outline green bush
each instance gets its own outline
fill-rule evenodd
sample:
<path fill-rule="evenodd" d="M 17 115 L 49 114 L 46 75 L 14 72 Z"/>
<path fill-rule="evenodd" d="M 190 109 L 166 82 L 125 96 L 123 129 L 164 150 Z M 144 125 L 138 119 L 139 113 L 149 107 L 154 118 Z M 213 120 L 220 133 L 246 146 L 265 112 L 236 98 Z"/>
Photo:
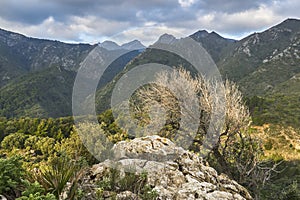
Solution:
<path fill-rule="evenodd" d="M 275 141 L 269 140 L 264 144 L 264 148 L 267 150 L 271 150 L 273 148 L 273 144 L 271 144 Z"/>
<path fill-rule="evenodd" d="M 1 143 L 1 147 L 7 150 L 10 150 L 10 152 L 13 148 L 22 149 L 26 146 L 24 146 L 26 139 L 30 136 L 23 134 L 25 133 L 14 133 L 5 137 Z"/>
<path fill-rule="evenodd" d="M 293 183 L 289 185 L 285 188 L 283 190 L 281 193 L 280 197 L 278 198 L 281 200 L 299 200 L 300 198 L 300 191 L 298 185 L 298 184 L 295 180 Z"/>
<path fill-rule="evenodd" d="M 132 169 L 130 172 L 125 172 L 125 174 L 122 178 L 119 170 L 115 168 L 111 168 L 108 173 L 107 173 L 103 176 L 101 181 L 98 182 L 98 186 L 97 195 L 99 199 L 103 198 L 102 194 L 103 196 L 104 191 L 108 191 L 112 192 L 117 193 L 125 191 L 130 191 L 135 194 L 136 194 L 142 199 L 152 200 L 156 199 L 158 195 L 156 191 L 152 189 L 149 185 L 146 184 L 147 178 L 147 174 L 148 173 L 144 172 L 140 174 L 135 173 Z"/>
<path fill-rule="evenodd" d="M 88 163 L 90 165 L 95 164 L 97 161 L 93 156 L 87 149 L 82 142 L 82 141 L 77 132 L 73 131 L 72 131 L 69 136 L 70 137 L 61 140 L 61 142 L 57 142 L 55 146 L 55 150 L 60 154 L 65 154 L 72 159 L 77 160 L 78 160 L 82 157 L 84 157 Z"/>
<path fill-rule="evenodd" d="M 52 194 L 48 193 L 45 195 L 43 195 L 39 193 L 34 193 L 36 194 L 31 194 L 28 196 L 23 196 L 16 199 L 17 200 L 57 200 L 55 196 Z"/>
<path fill-rule="evenodd" d="M 22 167 L 22 162 L 20 157 L 16 156 L 13 157 L 5 159 L 0 158 L 0 194 L 10 196 L 14 196 L 20 191 L 20 187 L 22 184 L 22 179 L 24 176 L 25 172 L 23 168 Z"/>
<path fill-rule="evenodd" d="M 55 139 L 47 137 L 40 137 L 36 144 L 37 148 L 37 150 L 40 150 L 41 152 L 44 156 L 44 157 L 48 157 L 53 154 L 55 149 L 54 149 L 56 141 L 55 140 Z"/>
<path fill-rule="evenodd" d="M 279 162 L 285 159 L 282 157 L 283 156 L 277 153 L 273 153 L 270 157 L 270 159 L 274 161 L 275 162 Z"/>
<path fill-rule="evenodd" d="M 55 195 L 56 198 L 58 199 L 63 192 L 65 192 L 69 199 L 74 199 L 77 194 L 78 190 L 78 181 L 81 176 L 83 172 L 83 164 L 75 161 L 63 155 L 60 157 L 55 157 L 49 162 L 47 166 L 43 166 L 38 172 L 33 172 L 33 179 L 41 184 L 43 188 L 45 188 L 46 192 L 49 192 Z M 67 183 L 71 184 L 67 188 Z"/>
<path fill-rule="evenodd" d="M 56 198 L 53 194 L 49 193 L 45 194 L 45 189 L 37 182 L 32 183 L 26 180 L 25 182 L 24 180 L 24 184 L 26 188 L 25 191 L 22 192 L 22 196 L 16 199 L 17 200 L 56 200 Z"/>

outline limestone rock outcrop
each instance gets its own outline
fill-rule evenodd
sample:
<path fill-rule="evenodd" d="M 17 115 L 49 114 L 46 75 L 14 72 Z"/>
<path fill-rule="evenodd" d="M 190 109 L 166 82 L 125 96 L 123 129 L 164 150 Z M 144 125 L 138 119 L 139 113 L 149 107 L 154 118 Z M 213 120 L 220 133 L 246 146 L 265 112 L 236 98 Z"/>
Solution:
<path fill-rule="evenodd" d="M 215 169 L 204 164 L 201 158 L 195 154 L 178 147 L 168 139 L 157 136 L 146 136 L 148 137 L 137 138 L 131 141 L 123 141 L 116 144 L 113 149 L 115 156 L 114 160 L 107 160 L 92 167 L 85 181 L 87 183 L 92 184 L 101 178 L 107 169 L 117 165 L 123 169 L 134 169 L 135 173 L 147 172 L 147 184 L 156 191 L 158 195 L 157 199 L 166 200 L 182 200 L 186 199 L 189 200 L 198 199 L 217 200 L 221 199 L 226 200 L 230 200 L 235 199 L 239 200 L 246 199 L 252 199 L 248 191 L 242 186 L 235 181 L 230 179 L 224 174 L 219 175 Z M 129 191 L 125 191 L 117 195 L 117 199 L 141 199 L 136 195 Z"/>

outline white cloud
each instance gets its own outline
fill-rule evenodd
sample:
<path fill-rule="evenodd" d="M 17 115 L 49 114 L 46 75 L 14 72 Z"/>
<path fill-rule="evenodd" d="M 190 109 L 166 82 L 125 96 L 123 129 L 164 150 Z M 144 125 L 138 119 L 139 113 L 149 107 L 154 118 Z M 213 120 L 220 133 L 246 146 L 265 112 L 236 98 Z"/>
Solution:
<path fill-rule="evenodd" d="M 52 16 L 50 16 L 40 24 L 36 25 L 29 25 L 16 22 L 13 22 L 5 20 L 1 18 L 0 17 L 0 22 L 1 26 L 5 29 L 23 34 L 32 37 L 37 37 L 47 39 L 54 39 L 68 41 L 74 41 L 77 39 L 76 36 L 76 32 L 73 31 L 71 27 L 61 22 L 57 22 Z"/>
<path fill-rule="evenodd" d="M 230 29 L 233 26 L 244 27 L 247 29 L 258 29 L 262 27 L 262 26 L 275 25 L 273 24 L 279 21 L 277 20 L 281 20 L 282 17 L 275 14 L 273 10 L 268 8 L 266 5 L 262 5 L 257 9 L 253 9 L 242 12 L 231 14 L 221 14 L 216 18 L 220 19 L 224 19 L 221 22 L 226 24 L 224 25 L 229 25 Z M 224 30 L 227 30 L 226 26 L 225 27 L 221 26 Z"/>
<path fill-rule="evenodd" d="M 255 9 L 250 9 L 245 11 L 234 13 L 228 14 L 230 13 L 213 12 L 203 15 L 199 15 L 197 20 L 194 24 L 199 24 L 206 29 L 215 31 L 227 36 L 238 38 L 245 36 L 251 32 L 257 31 L 261 31 L 282 21 L 287 17 L 283 16 L 280 16 L 266 5 L 262 5 Z"/>
<path fill-rule="evenodd" d="M 165 33 L 171 34 L 178 38 L 182 37 L 186 37 L 187 35 L 188 34 L 184 33 L 184 29 L 177 28 L 172 28 L 162 25 L 158 25 L 160 26 L 148 26 L 136 28 L 131 28 L 133 29 L 126 30 L 109 38 L 109 40 L 111 40 L 115 41 L 120 44 L 136 39 L 140 40 L 143 44 L 147 46 L 154 43 L 158 38 L 161 35 Z"/>
<path fill-rule="evenodd" d="M 70 0 L 57 0 L 46 3 L 39 2 L 32 9 L 27 6 L 21 7 L 19 3 L 8 1 L 0 2 L 0 27 L 9 30 L 25 34 L 29 36 L 42 38 L 55 39 L 64 41 L 85 42 L 95 43 L 108 38 L 118 38 L 118 42 L 127 42 L 131 39 L 140 39 L 147 43 L 156 39 L 161 34 L 166 32 L 171 33 L 175 31 L 188 35 L 200 29 L 213 30 L 223 35 L 231 37 L 241 37 L 251 32 L 263 30 L 284 20 L 289 17 L 299 18 L 300 0 L 253 0 L 253 2 L 242 3 L 238 0 L 222 1 L 224 0 L 167 0 L 163 1 L 157 0 L 142 1 L 138 0 L 123 1 L 119 0 L 118 5 L 107 0 L 99 2 L 95 0 L 88 0 L 88 3 L 81 0 L 77 0 L 74 4 L 70 5 Z M 42 0 L 23 0 L 27 2 L 38 1 Z M 3 5 L 6 5 L 5 10 Z M 155 27 L 156 31 L 152 28 Z"/>
<path fill-rule="evenodd" d="M 215 31 L 225 37 L 237 39 L 241 39 L 251 33 L 256 32 L 262 31 L 281 22 L 291 16 L 278 11 L 279 7 L 283 7 L 283 2 L 278 3 L 266 4 L 262 4 L 257 7 L 255 7 L 243 11 L 226 13 L 228 12 L 215 11 L 207 12 L 201 10 L 196 13 L 196 20 L 178 21 L 167 23 L 166 22 L 166 26 L 174 28 L 179 28 L 184 29 L 184 32 L 190 34 L 199 30 L 204 29 L 210 31 Z M 284 6 L 291 7 L 293 5 L 297 7 L 295 0 L 287 0 L 288 5 Z M 298 17 L 300 16 L 298 13 Z"/>
<path fill-rule="evenodd" d="M 293 18 L 291 17 L 298 18 L 299 18 L 300 5 L 300 1 L 298 0 L 287 0 L 283 1 L 275 0 L 272 5 L 272 10 L 279 15 L 280 15 L 286 18 L 288 17 Z"/>
<path fill-rule="evenodd" d="M 60 40 L 68 42 L 85 42 L 94 43 L 98 42 L 104 38 L 126 29 L 130 24 L 127 22 L 110 21 L 105 19 L 100 19 L 94 16 L 80 17 L 75 16 L 64 22 L 56 21 L 54 17 L 50 16 L 41 23 L 36 25 L 29 25 L 16 22 L 11 22 L 0 18 L 1 27 L 8 30 L 17 32 L 28 36 L 42 38 L 47 39 L 51 39 Z"/>
<path fill-rule="evenodd" d="M 88 16 L 80 17 L 74 16 L 76 17 L 71 17 L 71 19 L 69 23 L 77 30 L 81 32 L 85 32 L 89 33 L 93 35 L 112 35 L 123 30 L 127 28 L 131 25 L 130 22 L 126 22 L 106 19 L 93 16 Z"/>
<path fill-rule="evenodd" d="M 178 2 L 180 5 L 180 6 L 184 8 L 192 6 L 194 3 L 195 5 L 196 0 L 178 0 Z"/>

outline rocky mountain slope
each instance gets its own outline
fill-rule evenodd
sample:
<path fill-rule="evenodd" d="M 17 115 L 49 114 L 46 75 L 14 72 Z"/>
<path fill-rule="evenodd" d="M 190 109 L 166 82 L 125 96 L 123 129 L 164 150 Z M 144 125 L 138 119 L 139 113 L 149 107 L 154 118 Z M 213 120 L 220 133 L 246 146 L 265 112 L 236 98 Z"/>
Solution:
<path fill-rule="evenodd" d="M 76 71 L 80 63 L 93 48 L 93 46 L 88 44 L 68 44 L 57 41 L 46 40 L 40 39 L 30 38 L 20 34 L 11 32 L 1 29 L 0 30 L 0 87 L 6 84 L 13 79 L 22 75 L 56 66 L 60 66 L 67 70 Z"/>
<path fill-rule="evenodd" d="M 224 51 L 233 47 L 236 41 L 231 39 L 228 39 L 224 38 L 215 32 L 208 33 L 206 30 L 201 30 L 189 36 L 192 38 L 196 41 L 202 44 L 203 46 L 211 56 L 215 62 L 218 62 L 226 52 Z"/>
<path fill-rule="evenodd" d="M 258 105 L 250 109 L 254 110 L 253 115 L 256 123 L 279 123 L 283 125 L 289 125 L 298 127 L 300 117 L 299 113 L 300 109 L 298 105 L 300 96 L 299 91 L 299 81 L 298 77 L 300 72 L 300 20 L 292 19 L 288 19 L 280 24 L 269 29 L 261 33 L 255 33 L 239 42 L 240 46 L 235 49 L 229 58 L 220 64 L 220 70 L 229 77 L 237 81 L 244 94 L 251 99 L 257 99 L 253 103 Z M 263 103 L 258 104 L 257 98 Z"/>
<path fill-rule="evenodd" d="M 68 44 L 56 41 L 46 40 L 26 37 L 26 36 L 0 29 L 0 102 L 0 116 L 13 117 L 27 116 L 36 117 L 53 117 L 68 116 L 72 114 L 71 106 L 72 102 L 72 90 L 77 71 L 83 61 L 91 50 L 95 48 L 95 45 L 83 44 Z M 111 64 L 105 73 L 105 77 L 99 82 L 99 87 L 101 87 L 113 79 L 123 68 L 130 60 L 141 52 L 133 51 L 126 54 Z M 137 40 L 124 45 L 124 48 L 133 48 L 140 44 Z M 103 51 L 113 54 L 115 52 L 105 49 Z M 115 51 L 125 51 L 121 49 Z"/>
<path fill-rule="evenodd" d="M 251 95 L 255 94 L 262 95 L 271 90 L 279 84 L 290 79 L 296 74 L 300 72 L 300 20 L 289 19 L 261 33 L 255 33 L 236 43 L 234 49 L 220 62 L 218 64 L 222 73 L 232 80 L 238 81 L 247 95 Z"/>

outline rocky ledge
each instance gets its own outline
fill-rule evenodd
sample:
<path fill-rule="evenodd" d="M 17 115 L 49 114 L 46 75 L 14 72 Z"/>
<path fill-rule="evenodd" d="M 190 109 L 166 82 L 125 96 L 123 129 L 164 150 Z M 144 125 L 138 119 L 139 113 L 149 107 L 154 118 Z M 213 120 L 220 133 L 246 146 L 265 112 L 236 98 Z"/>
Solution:
<path fill-rule="evenodd" d="M 157 199 L 165 200 L 169 199 L 182 200 L 204 199 L 211 200 L 252 199 L 248 191 L 243 186 L 239 185 L 236 181 L 229 179 L 226 175 L 222 174 L 218 175 L 215 169 L 204 164 L 200 157 L 177 146 L 169 140 L 158 136 L 146 136 L 148 137 L 137 138 L 131 141 L 123 141 L 116 144 L 113 149 L 116 156 L 114 160 L 107 160 L 101 163 L 94 165 L 86 175 L 84 182 L 87 185 L 92 185 L 101 179 L 107 170 L 116 164 L 123 169 L 133 169 L 136 174 L 147 171 L 147 184 L 156 191 L 158 195 Z M 140 199 L 137 195 L 129 191 L 124 191 L 116 195 L 116 199 Z"/>

